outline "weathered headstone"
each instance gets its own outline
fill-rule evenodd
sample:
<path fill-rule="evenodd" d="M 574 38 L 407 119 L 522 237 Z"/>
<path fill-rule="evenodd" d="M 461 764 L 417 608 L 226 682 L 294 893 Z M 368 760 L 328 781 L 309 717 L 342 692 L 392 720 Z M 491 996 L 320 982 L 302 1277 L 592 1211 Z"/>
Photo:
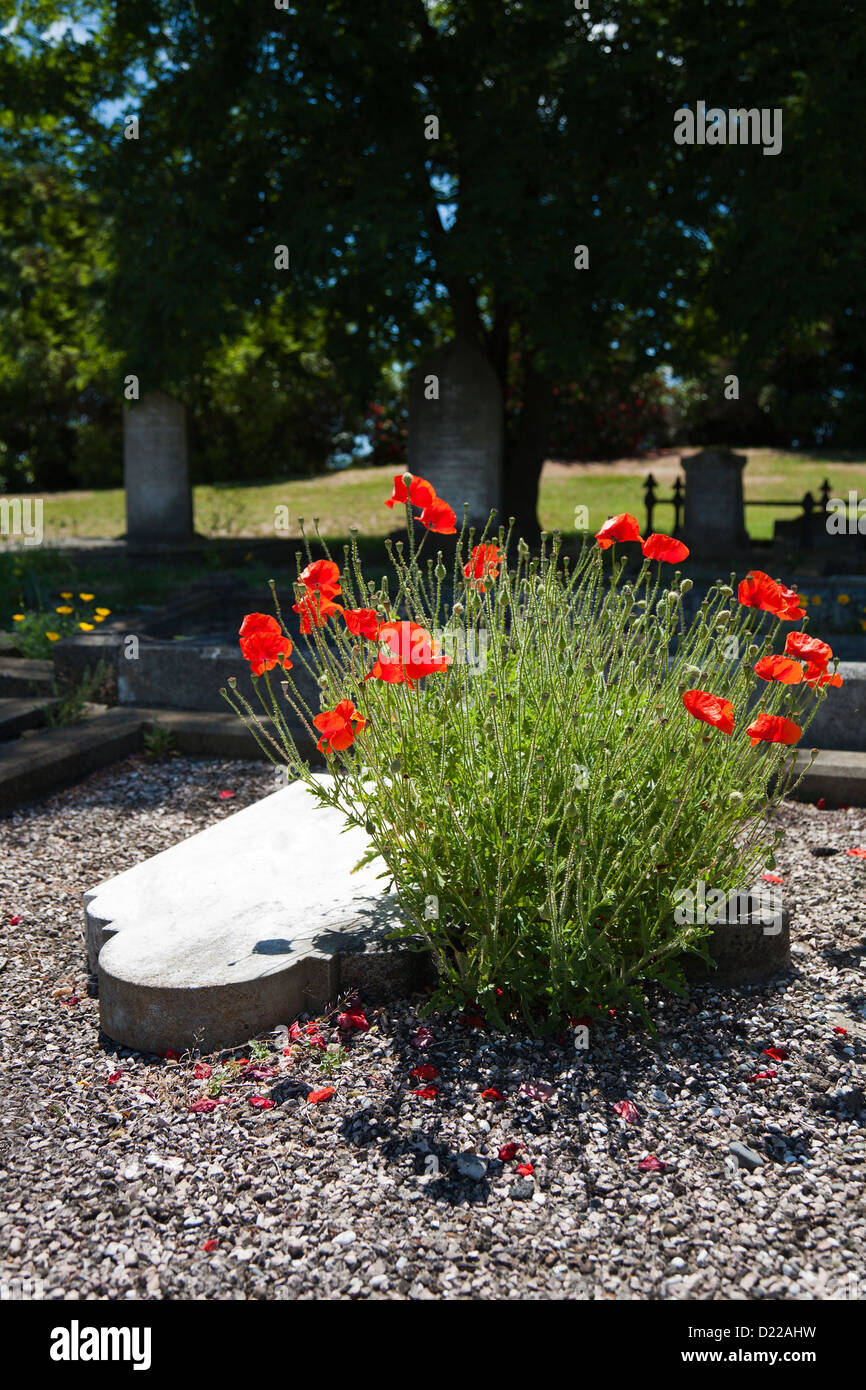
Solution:
<path fill-rule="evenodd" d="M 686 481 L 684 515 L 684 541 L 693 548 L 718 552 L 747 544 L 748 538 L 745 528 L 742 473 L 747 461 L 746 457 L 724 448 L 708 448 L 682 460 Z"/>
<path fill-rule="evenodd" d="M 455 508 L 458 532 L 462 523 L 464 502 L 468 502 L 470 523 L 483 528 L 493 507 L 499 512 L 494 525 L 501 523 L 504 429 L 502 393 L 495 373 L 484 355 L 466 342 L 456 341 L 441 348 L 413 371 L 409 392 L 408 471 L 427 479 L 445 501 Z"/>
<path fill-rule="evenodd" d="M 193 535 L 192 501 L 187 452 L 185 406 L 165 393 L 149 393 L 124 413 L 124 482 L 126 497 L 127 540 L 145 546 L 188 541 Z"/>

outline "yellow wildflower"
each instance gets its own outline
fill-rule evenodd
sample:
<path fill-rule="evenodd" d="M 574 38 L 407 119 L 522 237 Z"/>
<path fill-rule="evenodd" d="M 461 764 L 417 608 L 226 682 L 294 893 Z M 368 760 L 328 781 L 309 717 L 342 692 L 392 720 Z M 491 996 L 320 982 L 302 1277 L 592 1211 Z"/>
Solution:
<path fill-rule="evenodd" d="M 850 595 L 843 593 L 837 594 L 837 602 L 841 604 L 846 605 L 850 603 Z"/>
<path fill-rule="evenodd" d="M 48 640 L 52 642 L 56 641 L 60 639 L 60 634 L 56 633 L 57 632 L 46 631 L 45 635 Z"/>
<path fill-rule="evenodd" d="M 108 609 L 103 607 L 97 607 L 95 611 L 97 615 L 101 618 L 107 617 L 112 611 Z"/>
<path fill-rule="evenodd" d="M 82 631 L 93 631 L 94 624 L 81 621 L 78 625 Z"/>
<path fill-rule="evenodd" d="M 56 607 L 56 612 L 62 615 L 67 615 L 72 613 L 73 611 L 72 607 L 68 605 L 64 605 Z"/>
<path fill-rule="evenodd" d="M 24 621 L 25 615 L 21 614 L 13 614 L 13 621 L 19 622 Z"/>
<path fill-rule="evenodd" d="M 810 601 L 813 606 L 819 606 L 821 603 L 821 597 L 818 595 L 813 595 Z"/>
<path fill-rule="evenodd" d="M 62 592 L 60 595 L 61 598 L 68 601 L 73 598 L 73 592 Z"/>
<path fill-rule="evenodd" d="M 95 598 L 94 594 L 88 593 L 79 593 L 79 597 L 82 601 L 89 602 Z"/>

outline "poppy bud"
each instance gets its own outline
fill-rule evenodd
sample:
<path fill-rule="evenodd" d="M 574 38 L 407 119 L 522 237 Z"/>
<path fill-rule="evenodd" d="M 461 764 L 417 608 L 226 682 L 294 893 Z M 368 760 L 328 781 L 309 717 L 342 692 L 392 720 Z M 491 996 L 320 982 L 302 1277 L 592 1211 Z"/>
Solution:
<path fill-rule="evenodd" d="M 624 790 L 618 789 L 614 794 L 612 798 L 611 805 L 614 807 L 618 807 L 624 804 L 627 800 L 627 796 Z"/>
<path fill-rule="evenodd" d="M 329 677 L 325 674 L 318 676 L 317 683 L 322 689 L 326 689 L 328 685 L 329 681 Z"/>
<path fill-rule="evenodd" d="M 718 592 L 722 595 L 726 597 L 732 596 L 733 592 L 732 588 L 728 585 L 724 585 L 719 588 Z"/>
<path fill-rule="evenodd" d="M 436 565 L 434 573 L 436 578 L 441 582 L 446 578 L 447 571 L 444 565 L 441 562 Z"/>
<path fill-rule="evenodd" d="M 759 650 L 758 646 L 754 644 L 750 644 L 747 649 L 747 655 L 749 658 L 753 658 L 757 656 Z"/>
<path fill-rule="evenodd" d="M 357 535 L 359 532 L 359 527 L 354 524 L 350 524 L 348 529 L 350 535 Z"/>
<path fill-rule="evenodd" d="M 731 611 L 723 610 L 717 614 L 716 621 L 716 625 L 720 627 L 725 626 L 731 621 L 732 617 Z"/>
<path fill-rule="evenodd" d="M 233 676 L 228 678 L 228 684 L 230 688 L 235 689 L 237 685 L 237 678 Z"/>
<path fill-rule="evenodd" d="M 728 798 L 731 803 L 736 804 L 742 803 L 744 799 L 743 794 L 738 791 L 732 791 Z"/>
<path fill-rule="evenodd" d="M 693 581 L 688 578 L 684 578 L 680 585 L 680 592 L 683 594 L 687 593 L 693 588 Z M 728 590 L 728 594 L 733 591 Z"/>
<path fill-rule="evenodd" d="M 402 476 L 402 481 L 404 485 L 408 490 L 413 480 L 413 475 L 407 471 Z"/>
<path fill-rule="evenodd" d="M 465 610 L 461 603 L 457 602 L 452 606 L 452 612 L 454 616 L 458 617 L 462 616 Z"/>

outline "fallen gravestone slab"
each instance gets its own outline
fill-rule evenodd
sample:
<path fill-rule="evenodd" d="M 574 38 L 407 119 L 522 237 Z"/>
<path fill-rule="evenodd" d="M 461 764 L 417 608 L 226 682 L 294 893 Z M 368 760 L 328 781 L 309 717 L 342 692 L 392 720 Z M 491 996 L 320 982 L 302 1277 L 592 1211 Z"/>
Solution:
<path fill-rule="evenodd" d="M 139 1051 L 162 1053 L 197 1048 L 205 1052 L 245 1044 L 251 1037 L 336 1001 L 341 992 L 357 987 L 368 1001 L 407 994 L 428 979 L 429 957 L 386 941 L 386 933 L 399 922 L 394 894 L 382 892 L 380 859 L 352 872 L 368 846 L 365 834 L 355 827 L 344 832 L 344 819 L 330 808 L 320 808 L 302 782 L 297 782 L 110 880 L 83 896 L 90 967 L 98 974 L 102 1029 L 114 1041 Z"/>

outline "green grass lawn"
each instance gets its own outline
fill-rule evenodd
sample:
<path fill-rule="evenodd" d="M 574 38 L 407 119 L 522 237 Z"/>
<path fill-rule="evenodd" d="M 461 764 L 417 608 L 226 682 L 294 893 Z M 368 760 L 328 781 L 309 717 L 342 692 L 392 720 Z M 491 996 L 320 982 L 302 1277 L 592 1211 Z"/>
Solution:
<path fill-rule="evenodd" d="M 298 536 L 298 519 L 319 517 L 321 533 L 328 538 L 346 537 L 348 525 L 357 525 L 362 535 L 381 538 L 395 527 L 395 515 L 384 506 L 394 469 L 390 467 L 354 469 L 310 479 L 255 484 L 204 486 L 194 488 L 194 519 L 197 532 L 211 537 L 273 536 L 276 508 L 288 506 L 291 536 Z M 625 465 L 548 465 L 542 479 L 539 512 L 543 527 L 573 532 L 576 505 L 588 507 L 590 530 L 596 530 L 608 515 L 628 510 L 644 521 L 643 481 L 650 470 L 659 475 L 659 495 L 669 496 L 672 485 L 669 476 L 677 456 L 634 464 L 631 473 Z M 744 476 L 746 499 L 799 498 L 809 489 L 817 496 L 824 477 L 829 477 L 835 495 L 845 496 L 850 488 L 866 495 L 866 459 L 848 459 L 757 450 L 748 452 L 749 462 Z M 125 526 L 123 489 L 43 495 L 45 540 L 63 537 L 99 538 L 121 536 Z M 798 508 L 747 507 L 747 529 L 755 539 L 771 538 L 775 519 L 796 517 Z M 659 505 L 654 517 L 657 530 L 672 525 L 672 507 Z M 459 511 L 459 499 L 451 498 L 452 505 Z"/>

